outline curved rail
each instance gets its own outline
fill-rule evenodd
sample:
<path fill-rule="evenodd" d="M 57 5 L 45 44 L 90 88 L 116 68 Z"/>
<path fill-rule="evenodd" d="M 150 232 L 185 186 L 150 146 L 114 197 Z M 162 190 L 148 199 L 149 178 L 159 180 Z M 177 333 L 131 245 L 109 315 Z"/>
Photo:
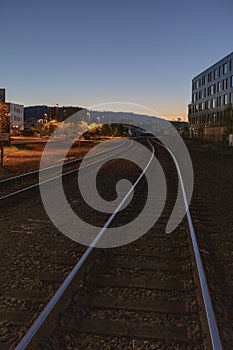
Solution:
<path fill-rule="evenodd" d="M 184 185 L 181 172 L 177 161 L 172 151 L 162 144 L 159 145 L 163 147 L 168 151 L 172 158 L 176 167 L 181 188 L 187 217 L 193 248 L 195 259 L 196 264 L 198 272 L 199 281 L 200 281 L 202 295 L 204 303 L 206 316 L 212 344 L 213 350 L 221 350 L 222 346 L 220 338 L 217 324 L 210 295 L 206 278 L 199 250 L 196 236 L 191 216 L 188 203 Z"/>
<path fill-rule="evenodd" d="M 101 238 L 125 202 L 139 182 L 149 167 L 154 156 L 152 151 L 152 155 L 144 170 L 123 199 L 112 214 L 91 244 L 79 260 L 65 280 L 51 299 L 42 312 L 17 346 L 15 350 L 24 350 L 30 343 L 50 313 L 59 301 L 65 291 L 77 273 L 79 271 L 97 243 Z M 181 172 L 178 164 L 171 150 L 160 143 L 159 145 L 165 148 L 171 156 L 175 164 L 177 170 L 179 181 L 182 191 L 187 217 L 195 258 L 201 289 L 208 325 L 213 350 L 221 350 L 222 346 L 216 321 L 210 295 L 204 270 L 200 254 L 194 229 L 191 216 L 189 209 Z M 154 148 L 149 141 L 152 148 Z"/>
<path fill-rule="evenodd" d="M 70 273 L 56 292 L 42 312 L 17 346 L 15 350 L 24 350 L 30 343 L 34 336 L 37 332 L 52 310 L 58 302 L 62 296 L 64 292 L 71 282 L 77 273 L 79 271 L 97 243 L 101 238 L 106 230 L 109 226 L 131 194 L 146 172 L 151 163 L 154 156 L 153 151 L 152 153 L 151 158 L 142 172 L 129 191 L 122 200 L 117 207 L 105 224 L 99 232 L 96 237 L 76 264 Z M 150 142 L 152 150 L 154 148 Z"/>

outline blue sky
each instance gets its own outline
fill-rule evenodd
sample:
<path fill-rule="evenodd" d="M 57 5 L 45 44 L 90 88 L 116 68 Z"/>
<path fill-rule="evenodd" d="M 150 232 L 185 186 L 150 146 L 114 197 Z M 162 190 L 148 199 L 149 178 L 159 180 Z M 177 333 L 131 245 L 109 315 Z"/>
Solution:
<path fill-rule="evenodd" d="M 232 35 L 233 31 L 233 1 L 199 0 L 194 1 L 184 0 L 123 0 L 114 1 L 110 0 L 65 0 L 33 0 L 8 0 L 0 3 L 1 52 L 0 87 L 7 88 L 7 100 L 27 105 L 42 104 L 76 105 L 85 106 L 112 101 L 122 101 L 141 104 L 157 110 L 163 115 L 174 117 L 186 115 L 191 93 L 191 78 L 226 55 L 233 51 Z"/>

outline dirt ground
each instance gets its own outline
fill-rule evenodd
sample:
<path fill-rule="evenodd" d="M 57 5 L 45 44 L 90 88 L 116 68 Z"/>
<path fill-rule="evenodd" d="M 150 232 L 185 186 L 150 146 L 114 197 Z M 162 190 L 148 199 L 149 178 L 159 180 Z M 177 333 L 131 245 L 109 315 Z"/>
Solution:
<path fill-rule="evenodd" d="M 190 140 L 186 142 L 192 159 L 194 171 L 194 190 L 191 205 L 191 213 L 203 262 L 217 322 L 224 349 L 231 349 L 233 342 L 233 328 L 232 324 L 233 304 L 233 212 L 232 208 L 233 200 L 233 147 L 225 146 L 219 144 Z"/>
<path fill-rule="evenodd" d="M 186 143 L 191 156 L 194 172 L 194 196 L 200 196 L 202 200 L 211 212 L 215 223 L 228 231 L 233 232 L 233 152 L 233 147 L 225 146 L 221 144 L 209 143 L 204 141 L 190 140 Z"/>
<path fill-rule="evenodd" d="M 191 204 L 191 216 L 195 210 L 195 201 L 199 201 L 201 205 L 198 210 L 198 215 L 194 221 L 194 225 L 201 248 L 201 253 L 209 280 L 209 272 L 213 273 L 210 278 L 211 286 L 211 292 L 214 287 L 214 299 L 218 305 L 223 305 L 220 311 L 216 308 L 219 322 L 224 322 L 220 325 L 221 335 L 232 344 L 233 334 L 232 320 L 233 308 L 233 215 L 233 147 L 224 146 L 224 145 L 195 140 L 187 140 L 186 144 L 191 156 L 194 172 L 194 187 L 193 198 Z M 43 150 L 45 145 L 33 143 L 23 146 L 6 149 L 4 160 L 4 168 L 0 169 L 0 178 L 12 176 L 20 173 L 24 173 L 38 168 Z M 78 157 L 82 157 L 92 146 L 91 142 L 80 145 L 75 145 L 70 151 L 67 158 Z M 202 207 L 203 213 L 199 212 Z"/>
<path fill-rule="evenodd" d="M 210 143 L 202 141 L 192 140 L 187 140 L 186 144 L 190 153 L 193 164 L 194 172 L 194 179 L 195 183 L 194 190 L 194 195 L 201 195 L 207 206 L 209 206 L 214 215 L 213 217 L 217 224 L 224 225 L 233 232 L 232 208 L 233 202 L 233 148 L 219 144 Z M 42 153 L 46 143 L 30 143 L 23 145 L 16 145 L 4 148 L 4 166 L 0 170 L 0 179 L 20 174 L 38 169 Z M 87 142 L 83 142 L 80 148 L 79 144 L 75 144 L 70 150 L 67 156 L 66 160 L 78 157 L 82 157 L 94 144 Z"/>
<path fill-rule="evenodd" d="M 45 142 L 37 143 L 32 143 L 16 145 L 12 145 L 11 147 L 4 147 L 4 153 L 3 166 L 0 170 L 0 179 L 17 175 L 21 174 L 35 170 L 39 168 L 40 164 L 41 157 L 45 146 Z M 74 144 L 72 148 L 69 151 L 65 160 L 69 160 L 74 158 L 81 157 L 94 145 L 90 142 L 81 142 L 80 144 L 78 143 Z"/>

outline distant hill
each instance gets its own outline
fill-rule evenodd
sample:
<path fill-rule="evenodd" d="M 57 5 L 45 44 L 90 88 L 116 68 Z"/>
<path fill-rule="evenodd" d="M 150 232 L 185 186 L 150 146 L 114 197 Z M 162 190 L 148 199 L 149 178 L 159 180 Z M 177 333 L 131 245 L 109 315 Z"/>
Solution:
<path fill-rule="evenodd" d="M 57 106 L 37 105 L 39 106 L 29 106 L 24 108 L 25 122 L 25 127 L 28 128 L 37 124 L 38 120 L 43 119 L 49 121 L 54 119 L 58 121 L 62 121 L 74 114 L 82 110 L 86 112 L 86 119 L 82 113 L 76 115 L 77 121 L 80 119 L 80 121 L 84 119 L 90 123 L 104 124 L 113 123 L 118 123 L 132 125 L 157 133 L 163 130 L 163 133 L 171 129 L 171 123 L 177 130 L 183 129 L 188 127 L 188 123 L 184 122 L 170 122 L 170 123 L 166 120 L 156 116 L 151 116 L 133 113 L 131 112 L 97 111 L 92 110 L 88 111 L 84 108 L 80 107 L 66 106 L 61 107 Z"/>
<path fill-rule="evenodd" d="M 45 119 L 49 120 L 54 119 L 61 121 L 64 120 L 71 115 L 83 109 L 82 107 L 65 106 L 61 107 L 57 106 L 53 106 L 53 107 L 45 105 L 40 105 L 36 106 L 29 106 L 24 108 L 24 113 L 25 121 L 28 120 L 34 120 L 36 124 L 36 122 L 40 119 Z"/>

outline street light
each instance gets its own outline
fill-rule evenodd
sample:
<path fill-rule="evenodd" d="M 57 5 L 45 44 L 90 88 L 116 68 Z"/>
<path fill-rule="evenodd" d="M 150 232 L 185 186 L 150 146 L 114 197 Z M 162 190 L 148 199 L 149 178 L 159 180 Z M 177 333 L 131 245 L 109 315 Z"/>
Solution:
<path fill-rule="evenodd" d="M 56 118 L 58 122 L 58 110 L 59 104 L 55 104 L 56 112 Z"/>

